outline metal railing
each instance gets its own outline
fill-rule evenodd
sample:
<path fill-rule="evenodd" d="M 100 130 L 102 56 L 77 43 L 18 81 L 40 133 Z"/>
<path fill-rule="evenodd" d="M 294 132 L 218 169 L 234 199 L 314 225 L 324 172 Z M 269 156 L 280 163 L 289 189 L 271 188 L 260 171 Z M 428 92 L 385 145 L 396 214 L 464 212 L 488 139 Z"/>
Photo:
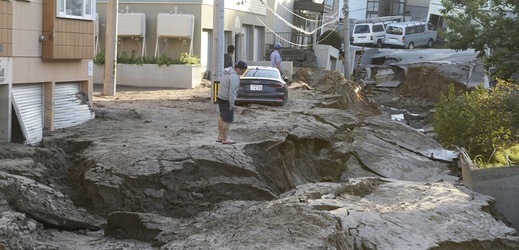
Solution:
<path fill-rule="evenodd" d="M 266 32 L 265 37 L 266 49 L 273 48 L 274 42 L 281 42 L 282 47 L 289 48 L 287 47 L 296 48 L 307 48 L 306 44 L 307 45 L 313 45 L 314 41 L 314 36 L 312 35 L 303 34 L 298 32 L 276 32 L 275 34 L 271 32 Z M 299 46 L 303 44 L 305 46 Z"/>

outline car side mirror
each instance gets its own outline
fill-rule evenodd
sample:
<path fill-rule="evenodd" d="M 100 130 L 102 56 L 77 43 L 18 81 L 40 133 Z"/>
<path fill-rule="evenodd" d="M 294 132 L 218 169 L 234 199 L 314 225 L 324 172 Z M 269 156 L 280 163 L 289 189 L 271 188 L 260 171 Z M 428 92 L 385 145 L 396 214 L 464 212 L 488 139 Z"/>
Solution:
<path fill-rule="evenodd" d="M 285 82 L 288 82 L 288 77 L 284 76 L 283 79 Z"/>

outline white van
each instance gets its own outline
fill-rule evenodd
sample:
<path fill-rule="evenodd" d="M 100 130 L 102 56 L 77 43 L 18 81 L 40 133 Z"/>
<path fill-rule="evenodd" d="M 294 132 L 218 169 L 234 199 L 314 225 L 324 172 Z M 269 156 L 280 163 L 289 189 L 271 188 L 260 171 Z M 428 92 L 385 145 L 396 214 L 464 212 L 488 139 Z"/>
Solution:
<path fill-rule="evenodd" d="M 416 47 L 424 46 L 428 47 L 432 47 L 434 42 L 436 42 L 437 35 L 437 31 L 435 27 L 430 23 L 422 22 L 402 22 L 398 23 L 390 24 L 386 27 L 385 33 L 386 32 L 384 44 L 386 45 L 407 48 L 412 49 Z"/>
<path fill-rule="evenodd" d="M 352 44 L 357 45 L 375 46 L 381 48 L 384 41 L 385 35 L 385 27 L 392 22 L 386 22 L 384 23 L 380 22 L 378 23 L 359 23 L 354 25 L 352 35 Z"/>

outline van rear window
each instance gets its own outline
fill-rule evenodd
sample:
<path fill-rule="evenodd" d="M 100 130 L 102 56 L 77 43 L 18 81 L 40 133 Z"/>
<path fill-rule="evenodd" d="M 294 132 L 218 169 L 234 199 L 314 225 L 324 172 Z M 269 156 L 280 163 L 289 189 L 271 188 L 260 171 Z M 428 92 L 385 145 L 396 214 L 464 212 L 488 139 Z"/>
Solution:
<path fill-rule="evenodd" d="M 400 35 L 404 34 L 403 33 L 403 31 L 402 27 L 398 27 L 389 25 L 388 27 L 387 25 L 386 32 L 387 34 Z"/>
<path fill-rule="evenodd" d="M 354 32 L 355 34 L 370 33 L 369 25 L 356 25 L 354 29 Z"/>

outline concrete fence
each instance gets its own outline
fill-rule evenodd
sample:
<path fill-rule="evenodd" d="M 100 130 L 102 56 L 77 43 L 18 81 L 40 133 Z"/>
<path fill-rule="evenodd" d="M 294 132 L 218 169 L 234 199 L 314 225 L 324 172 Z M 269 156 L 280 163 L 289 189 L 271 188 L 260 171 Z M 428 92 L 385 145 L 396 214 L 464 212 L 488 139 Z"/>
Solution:
<path fill-rule="evenodd" d="M 188 89 L 196 87 L 201 83 L 202 73 L 200 65 L 164 65 L 160 66 L 156 64 L 146 64 L 142 65 L 130 64 L 117 64 L 116 75 L 117 83 L 121 85 L 144 87 L 164 87 L 171 88 Z M 104 65 L 94 65 L 94 83 L 104 83 Z"/>
<path fill-rule="evenodd" d="M 461 149 L 459 165 L 462 170 L 463 184 L 473 191 L 486 195 L 492 196 L 496 201 L 496 207 L 506 218 L 510 222 L 512 227 L 519 231 L 519 166 L 513 166 L 489 168 L 482 169 L 476 168 L 465 150 Z"/>

